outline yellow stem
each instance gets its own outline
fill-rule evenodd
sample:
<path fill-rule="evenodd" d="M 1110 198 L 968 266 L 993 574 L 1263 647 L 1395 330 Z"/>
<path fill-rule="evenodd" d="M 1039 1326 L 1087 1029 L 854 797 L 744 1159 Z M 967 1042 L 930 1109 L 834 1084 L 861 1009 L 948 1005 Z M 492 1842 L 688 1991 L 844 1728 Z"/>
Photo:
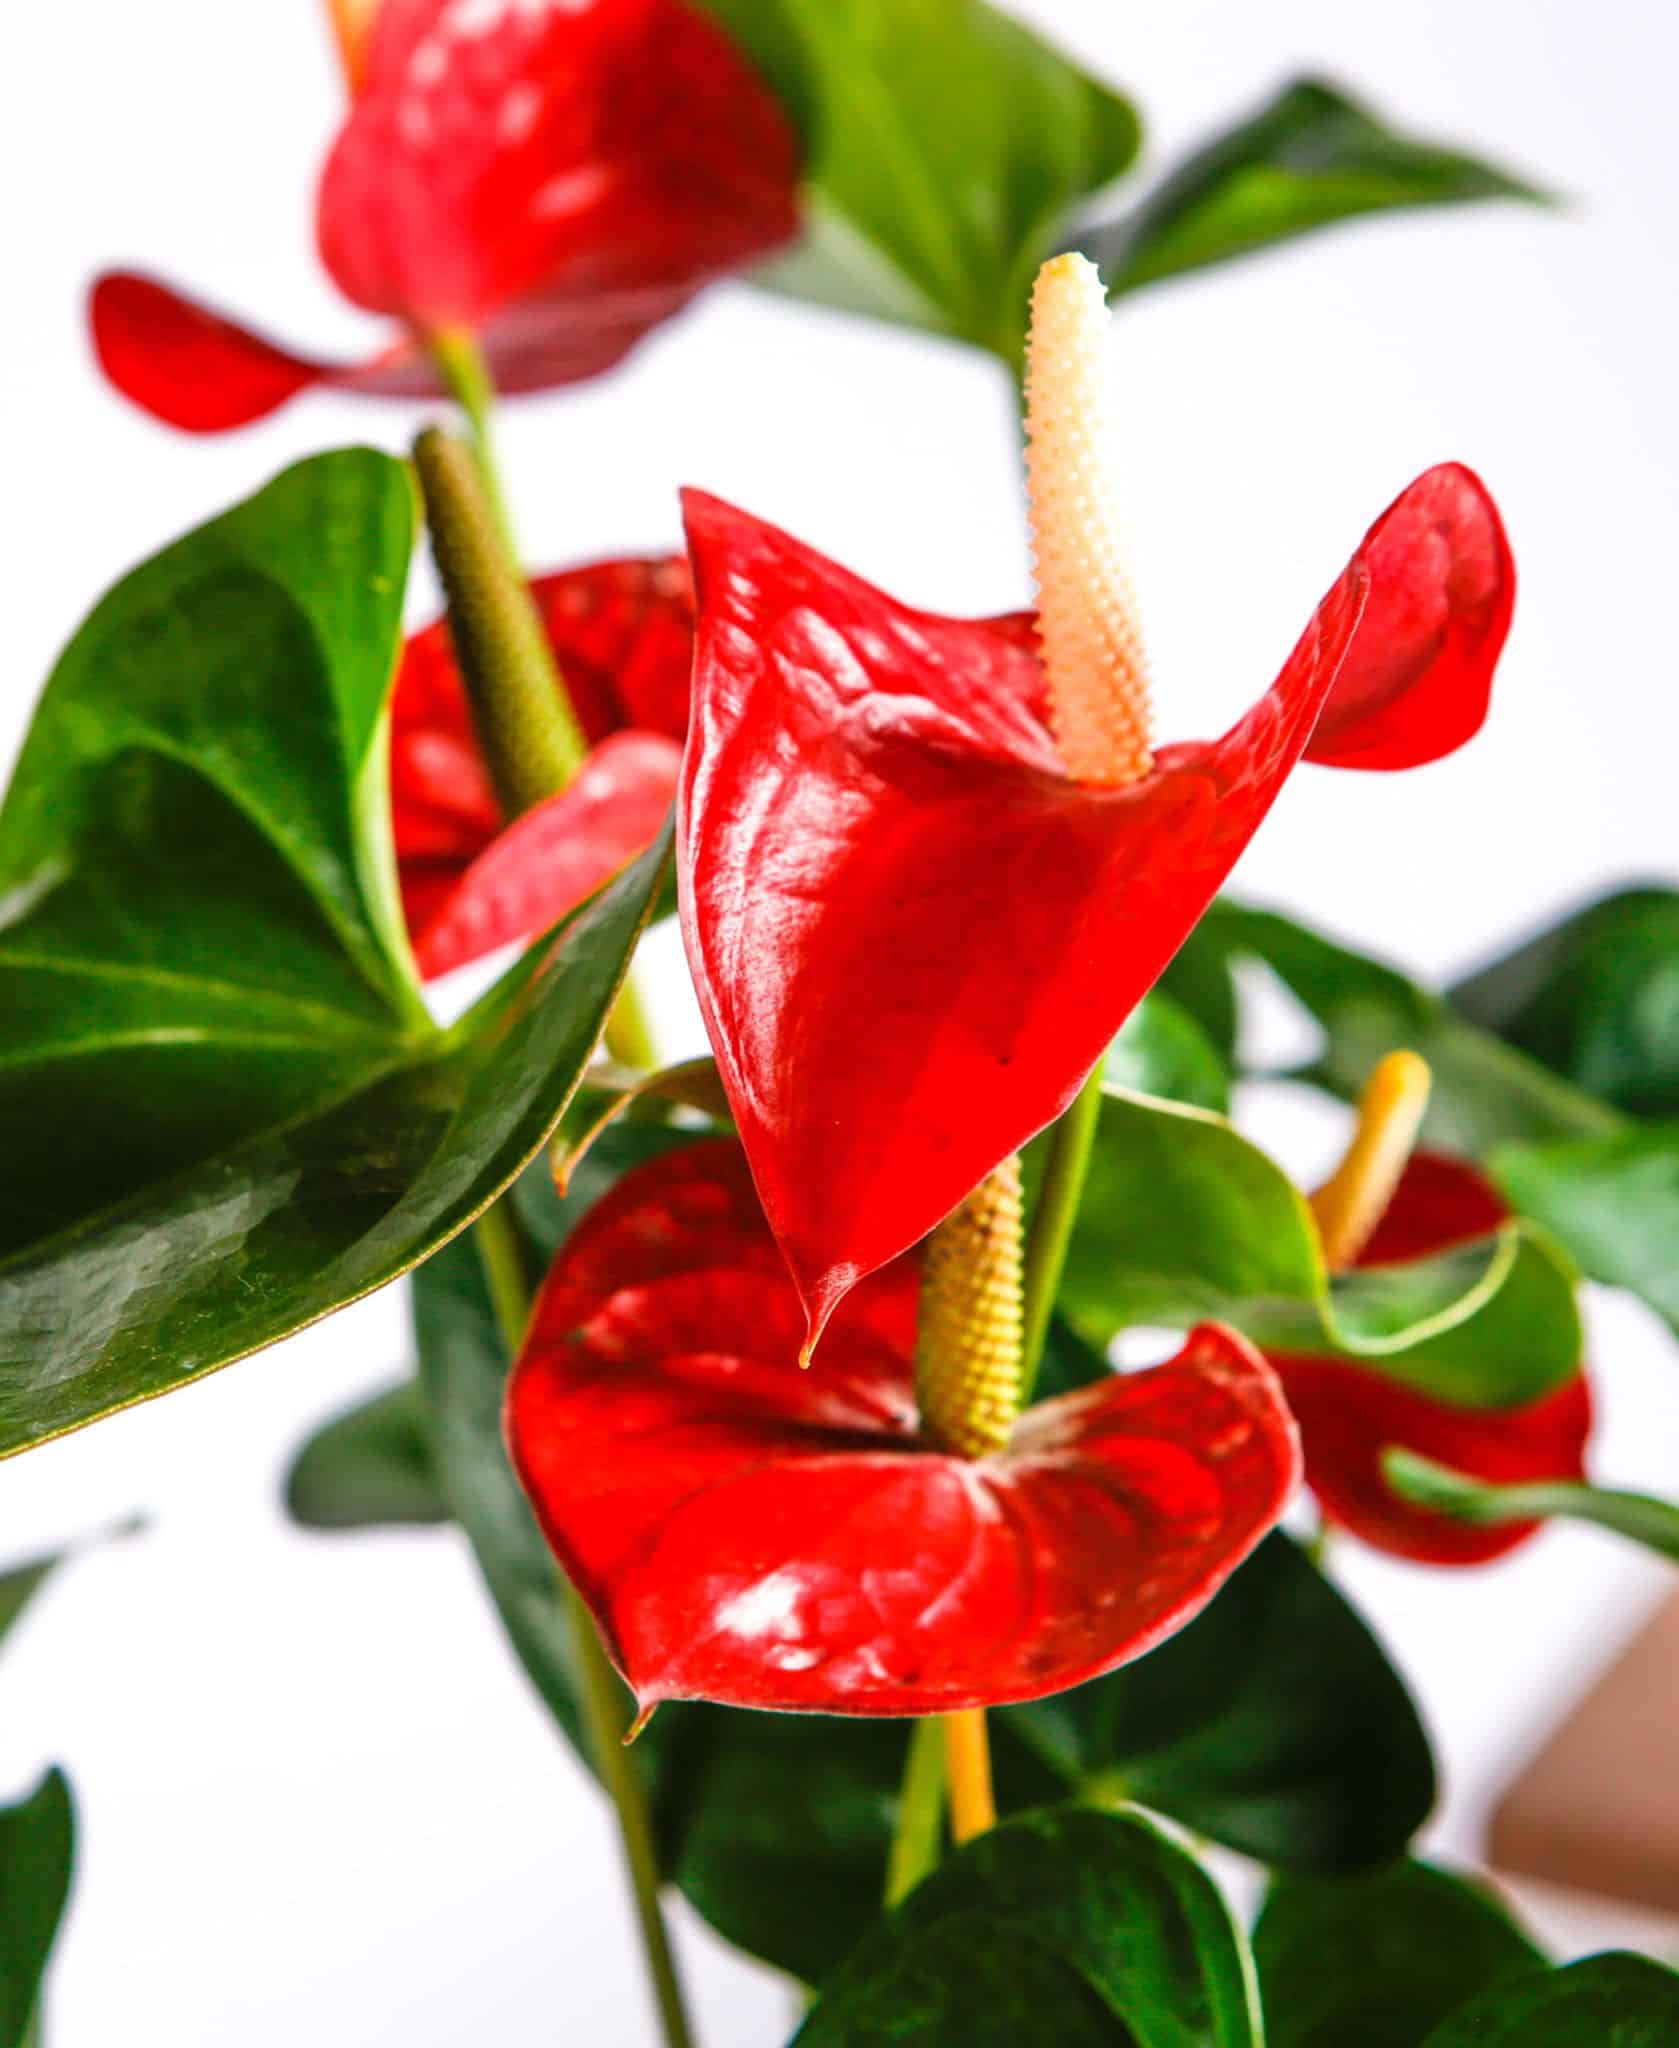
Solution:
<path fill-rule="evenodd" d="M 985 1709 L 974 1708 L 951 1712 L 941 1716 L 945 1737 L 947 1781 L 952 1834 L 959 1845 L 992 1828 L 996 1820 Z"/>
<path fill-rule="evenodd" d="M 1340 1166 L 1310 1200 L 1321 1237 L 1325 1261 L 1331 1270 L 1340 1270 L 1356 1260 L 1387 1209 L 1413 1147 L 1428 1101 L 1432 1078 L 1427 1063 L 1413 1051 L 1399 1050 L 1385 1056 L 1372 1072 L 1360 1099 L 1356 1129 Z"/>

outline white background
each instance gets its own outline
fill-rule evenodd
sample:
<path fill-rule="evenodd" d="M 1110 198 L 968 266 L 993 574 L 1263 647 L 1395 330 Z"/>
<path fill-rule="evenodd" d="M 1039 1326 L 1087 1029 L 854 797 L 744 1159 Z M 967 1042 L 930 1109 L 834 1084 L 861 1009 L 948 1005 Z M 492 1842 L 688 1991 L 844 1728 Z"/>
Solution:
<path fill-rule="evenodd" d="M 1115 336 L 1130 403 L 1132 521 L 1169 732 L 1208 730 L 1259 691 L 1365 524 L 1415 471 L 1444 456 L 1479 466 L 1503 501 L 1526 581 L 1493 720 L 1468 755 L 1405 778 L 1299 776 L 1245 864 L 1240 885 L 1442 974 L 1575 897 L 1630 876 L 1673 873 L 1678 742 L 1670 624 L 1679 558 L 1672 239 L 1679 184 L 1670 117 L 1676 40 L 1668 10 L 1629 0 L 1413 0 L 1406 8 L 1043 0 L 1023 10 L 1141 98 L 1158 165 L 1298 69 L 1324 70 L 1421 130 L 1471 141 L 1572 196 L 1561 214 L 1505 206 L 1360 225 L 1126 305 Z M 294 1442 L 404 1362 L 404 1306 L 394 1290 L 219 1378 L 7 1466 L 0 1482 L 0 1559 L 143 1509 L 149 1533 L 84 1555 L 17 1630 L 0 1669 L 0 1795 L 23 1788 L 50 1758 L 73 1771 L 83 1824 L 81 1871 L 50 2007 L 55 2048 L 169 2041 L 171 2048 L 645 2042 L 650 2033 L 604 1816 L 514 1667 L 455 1534 L 326 1540 L 288 1529 L 275 1490 Z M 359 437 L 400 448 L 414 423 L 402 410 L 320 398 L 222 441 L 175 439 L 103 390 L 84 343 L 79 302 L 89 274 L 112 261 L 155 267 L 302 342 L 356 344 L 368 331 L 313 266 L 308 192 L 339 101 L 326 40 L 307 0 L 61 0 L 19 12 L 0 79 L 9 286 L 0 361 L 0 520 L 7 614 L 0 753 L 16 744 L 36 688 L 77 619 L 115 574 L 305 452 Z M 957 350 L 728 290 L 657 340 L 608 385 L 521 404 L 504 422 L 515 498 L 533 559 L 545 565 L 674 540 L 674 485 L 692 479 L 778 519 L 915 601 L 985 611 L 1026 599 L 1013 429 L 1000 373 Z M 1441 1745 L 1451 1799 L 1439 1844 L 1472 1854 L 1484 1809 L 1525 1749 L 1663 1590 L 1660 1569 L 1602 1536 L 1570 1530 L 1497 1569 L 1448 1579 L 1343 1550 L 1336 1566 L 1413 1675 Z M 1679 1462 L 1679 1364 L 1638 1309 L 1608 1300 L 1593 1315 L 1605 1390 L 1600 1471 L 1671 1492 Z M 682 1917 L 681 1944 L 707 2040 L 742 2048 L 783 2038 L 787 1993 Z M 1285 1115 L 1267 1127 L 1308 1172 L 1335 1142 L 1323 1120 Z M 697 1043 L 670 951 L 662 962 L 671 1051 Z"/>

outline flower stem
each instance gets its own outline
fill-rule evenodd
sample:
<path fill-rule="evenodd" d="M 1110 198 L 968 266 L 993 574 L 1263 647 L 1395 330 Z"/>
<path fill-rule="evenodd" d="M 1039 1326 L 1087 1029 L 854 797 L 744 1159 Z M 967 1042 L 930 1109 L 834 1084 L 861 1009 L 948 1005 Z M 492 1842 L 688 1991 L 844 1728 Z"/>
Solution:
<path fill-rule="evenodd" d="M 614 1807 L 648 1974 L 658 2008 L 665 2048 L 693 2048 L 693 2040 L 659 1897 L 660 1873 L 646 1789 L 637 1760 L 624 1743 L 631 1721 L 623 1685 L 605 1652 L 589 1610 L 574 1587 L 562 1578 L 574 1637 L 578 1684 L 583 1717 L 595 1770 Z M 517 1355 L 529 1320 L 531 1296 L 522 1237 L 505 1197 L 481 1214 L 473 1230 L 497 1326 L 510 1354 Z"/>
<path fill-rule="evenodd" d="M 1025 1300 L 1022 1369 L 1023 1402 L 1029 1400 L 1039 1372 L 1046 1338 L 1089 1168 L 1102 1100 L 1102 1066 L 1100 1062 L 1052 1131 L 1044 1176 L 1026 1245 L 1024 1295 Z"/>
<path fill-rule="evenodd" d="M 941 1848 L 945 1774 L 943 1726 L 935 1717 L 918 1719 L 911 1728 L 899 1798 L 899 1817 L 888 1860 L 883 1902 L 889 1910 L 901 1902 L 938 1864 Z"/>
<path fill-rule="evenodd" d="M 985 1709 L 973 1708 L 941 1715 L 950 1798 L 952 1834 L 959 1845 L 992 1828 L 996 1820 Z"/>
<path fill-rule="evenodd" d="M 476 338 L 465 329 L 435 331 L 429 338 L 430 353 L 441 380 L 460 408 L 468 424 L 485 494 L 507 558 L 516 564 L 519 556 L 512 519 L 495 452 L 493 439 L 494 385 Z"/>

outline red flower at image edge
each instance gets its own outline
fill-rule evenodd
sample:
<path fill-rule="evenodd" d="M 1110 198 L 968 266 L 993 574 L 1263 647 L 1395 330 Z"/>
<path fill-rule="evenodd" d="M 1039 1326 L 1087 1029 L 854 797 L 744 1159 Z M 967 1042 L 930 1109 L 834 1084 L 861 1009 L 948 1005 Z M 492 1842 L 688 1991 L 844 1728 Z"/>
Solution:
<path fill-rule="evenodd" d="M 796 1369 L 805 1320 L 736 1143 L 724 1139 L 669 1152 L 629 1174 L 591 1210 L 555 1260 L 509 1386 L 510 1452 L 548 1538 L 644 1709 L 668 1698 L 697 1697 L 758 1708 L 906 1715 L 1031 1699 L 1083 1682 L 1143 1653 L 1190 1620 L 1278 1518 L 1300 1475 L 1296 1434 L 1273 1373 L 1241 1337 L 1213 1324 L 1195 1331 L 1171 1363 L 1045 1402 L 1024 1413 L 1002 1453 L 977 1460 L 942 1453 L 917 1433 L 913 1365 L 920 1266 L 911 1254 L 859 1285 L 834 1317 L 817 1368 Z"/>
<path fill-rule="evenodd" d="M 685 501 L 699 607 L 691 727 L 679 804 L 678 877 L 687 954 L 718 1065 L 767 1212 L 817 1331 L 849 1287 L 926 1235 L 998 1162 L 1064 1110 L 1120 1026 L 1188 935 L 1300 758 L 1343 767 L 1398 770 L 1448 754 L 1480 727 L 1513 602 L 1514 569 L 1495 506 L 1471 472 L 1451 464 L 1426 472 L 1376 523 L 1313 619 L 1270 692 L 1219 741 L 1162 747 L 1148 776 L 1121 789 L 1079 785 L 1064 774 L 1045 723 L 1043 671 L 1020 619 L 958 620 L 911 610 L 784 533 L 703 494 Z"/>
<path fill-rule="evenodd" d="M 427 979 L 544 929 L 575 907 L 657 836 L 673 799 L 686 724 L 693 629 L 692 584 L 684 557 L 595 563 L 539 578 L 530 586 L 590 755 L 568 788 L 505 825 L 481 754 L 447 626 L 441 619 L 408 640 L 393 692 L 390 741 L 392 820 L 405 911 L 419 969 Z"/>
<path fill-rule="evenodd" d="M 393 397 L 433 396 L 441 388 L 424 350 L 426 336 L 455 329 L 477 334 L 498 389 L 522 393 L 580 381 L 607 369 L 713 280 L 759 260 L 795 233 L 796 148 L 781 109 L 725 35 L 684 0 L 381 0 L 370 34 L 362 83 L 324 169 L 316 205 L 319 252 L 336 285 L 354 304 L 399 321 L 405 329 L 369 362 L 337 365 L 292 353 L 144 276 L 119 271 L 98 279 L 89 305 L 95 346 L 106 375 L 133 402 L 175 427 L 209 433 L 249 423 L 315 384 Z"/>
<path fill-rule="evenodd" d="M 1592 1414 L 1588 1383 L 1583 1372 L 1537 1400 L 1510 1408 L 1473 1408 L 1441 1400 L 1399 1383 L 1372 1365 L 1270 1352 L 1301 1431 L 1307 1478 L 1327 1517 L 1378 1549 L 1436 1566 L 1487 1563 L 1525 1542 L 1539 1526 L 1531 1521 L 1478 1527 L 1406 1501 L 1389 1487 L 1380 1466 L 1383 1450 L 1400 1447 L 1491 1483 L 1581 1479 Z M 1354 1263 L 1360 1266 L 1400 1265 L 1427 1258 L 1497 1229 L 1510 1215 L 1497 1192 L 1471 1165 L 1437 1154 L 1420 1151 L 1412 1156 L 1381 1222 Z"/>

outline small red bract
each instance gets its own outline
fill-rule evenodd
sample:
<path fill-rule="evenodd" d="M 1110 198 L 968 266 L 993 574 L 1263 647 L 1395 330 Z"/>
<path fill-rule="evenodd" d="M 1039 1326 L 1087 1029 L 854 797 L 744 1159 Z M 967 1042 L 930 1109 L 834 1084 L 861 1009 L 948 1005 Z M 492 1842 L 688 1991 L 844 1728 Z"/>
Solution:
<path fill-rule="evenodd" d="M 405 910 L 420 972 L 429 978 L 547 927 L 572 909 L 655 837 L 673 800 L 686 721 L 692 649 L 693 589 L 685 557 L 604 561 L 538 578 L 531 586 L 574 713 L 594 751 L 573 784 L 506 827 L 479 748 L 447 625 L 441 619 L 410 638 L 398 672 L 391 711 L 391 779 L 393 826 Z"/>
<path fill-rule="evenodd" d="M 1480 725 L 1511 609 L 1514 572 L 1496 508 L 1469 471 L 1448 465 L 1425 473 L 1378 521 L 1320 608 L 1270 692 L 1220 741 L 1163 747 L 1146 778 L 1122 788 L 1081 786 L 1064 775 L 1043 718 L 1043 672 L 1020 620 L 957 620 L 911 610 L 775 528 L 700 493 L 686 499 L 698 608 L 692 725 L 679 807 L 678 876 L 687 953 L 718 1065 L 770 1220 L 818 1331 L 849 1286 L 920 1239 L 997 1164 L 1065 1109 L 1111 1038 L 1184 941 L 1302 755 L 1342 766 L 1399 767 L 1451 751 Z"/>
<path fill-rule="evenodd" d="M 1526 1541 L 1539 1526 L 1531 1521 L 1478 1527 L 1404 1500 L 1388 1484 L 1380 1466 L 1383 1451 L 1400 1447 L 1492 1483 L 1582 1479 L 1591 1419 L 1590 1387 L 1583 1373 L 1538 1400 L 1508 1408 L 1473 1408 L 1431 1397 L 1393 1380 L 1374 1366 L 1333 1358 L 1270 1353 L 1300 1427 L 1308 1482 L 1328 1517 L 1375 1547 L 1415 1561 L 1439 1565 L 1475 1565 L 1498 1558 Z M 1434 1255 L 1497 1229 L 1509 1213 L 1496 1190 L 1473 1167 L 1442 1155 L 1419 1151 L 1410 1161 L 1382 1220 L 1356 1261 L 1361 1266 L 1402 1264 Z"/>
<path fill-rule="evenodd" d="M 1036 1698 L 1092 1678 L 1148 1650 L 1191 1619 L 1278 1518 L 1299 1477 L 1295 1431 L 1274 1376 L 1243 1338 L 1216 1325 L 1196 1330 L 1172 1363 L 1043 1403 L 1023 1415 L 1005 1452 L 974 1461 L 940 1452 L 919 1435 L 912 1382 L 919 1260 L 901 1258 L 858 1287 L 835 1316 L 817 1366 L 797 1369 L 804 1319 L 736 1143 L 717 1140 L 669 1153 L 627 1175 L 588 1215 L 556 1259 L 509 1387 L 508 1432 L 513 1459 L 548 1537 L 642 1706 L 689 1696 L 760 1708 L 903 1716 Z"/>
<path fill-rule="evenodd" d="M 727 37 L 685 0 L 382 0 L 366 52 L 365 74 L 322 174 L 316 219 L 321 258 L 353 303 L 401 321 L 404 330 L 367 363 L 336 365 L 289 351 L 143 275 L 115 272 L 96 282 L 90 308 L 95 347 L 111 382 L 151 414 L 189 431 L 216 432 L 257 419 L 315 383 L 391 397 L 433 395 L 440 389 L 423 345 L 430 334 L 456 329 L 476 333 L 499 390 L 525 393 L 600 374 L 711 282 L 759 260 L 796 232 L 797 150 L 780 107 Z"/>

